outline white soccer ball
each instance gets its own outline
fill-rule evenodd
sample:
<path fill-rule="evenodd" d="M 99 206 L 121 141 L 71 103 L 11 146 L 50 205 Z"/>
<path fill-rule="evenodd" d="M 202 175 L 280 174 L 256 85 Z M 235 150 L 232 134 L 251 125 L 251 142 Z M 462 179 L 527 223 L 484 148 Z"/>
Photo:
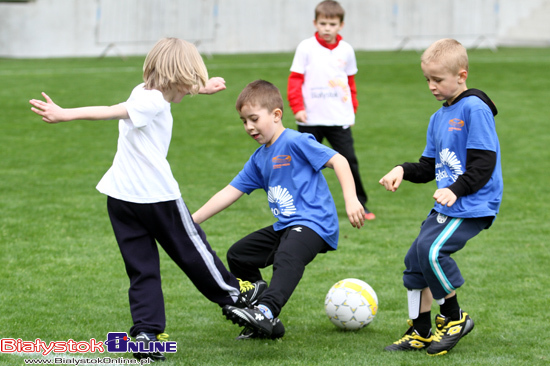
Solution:
<path fill-rule="evenodd" d="M 333 285 L 327 294 L 325 300 L 325 310 L 327 315 L 332 323 L 339 328 L 347 330 L 358 330 L 370 324 L 376 315 L 378 310 L 378 299 L 376 294 L 372 287 L 365 282 L 357 279 L 349 278 L 340 281 Z"/>

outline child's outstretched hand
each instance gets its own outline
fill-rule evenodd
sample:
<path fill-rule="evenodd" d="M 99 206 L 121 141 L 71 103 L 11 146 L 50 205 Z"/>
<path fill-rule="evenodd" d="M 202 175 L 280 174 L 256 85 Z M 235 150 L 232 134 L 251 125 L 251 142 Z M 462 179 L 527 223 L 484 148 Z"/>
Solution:
<path fill-rule="evenodd" d="M 395 192 L 399 187 L 403 179 L 404 173 L 403 167 L 399 166 L 395 166 L 392 170 L 379 180 L 379 183 L 385 187 L 387 191 Z"/>
<path fill-rule="evenodd" d="M 226 89 L 225 80 L 221 77 L 213 77 L 207 81 L 205 86 L 199 91 L 199 93 L 204 94 L 213 94 L 223 90 Z"/>
<path fill-rule="evenodd" d="M 64 110 L 53 102 L 52 100 L 46 93 L 42 92 L 42 94 L 46 101 L 45 102 L 40 100 L 33 99 L 28 102 L 34 106 L 30 109 L 38 115 L 42 116 L 42 120 L 48 123 L 56 123 L 66 121 L 64 117 Z"/>
<path fill-rule="evenodd" d="M 446 188 L 441 188 L 443 189 L 437 189 L 434 194 L 433 197 L 438 203 L 444 206 L 450 207 L 456 202 L 457 198 L 457 197 L 450 189 Z"/>

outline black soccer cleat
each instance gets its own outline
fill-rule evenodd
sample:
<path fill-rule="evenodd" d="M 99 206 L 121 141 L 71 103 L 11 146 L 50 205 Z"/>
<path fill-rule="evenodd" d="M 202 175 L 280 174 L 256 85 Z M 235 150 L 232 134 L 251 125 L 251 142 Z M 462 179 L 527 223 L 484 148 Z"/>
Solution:
<path fill-rule="evenodd" d="M 244 281 L 238 278 L 241 293 L 237 301 L 234 306 L 241 308 L 250 308 L 257 304 L 261 296 L 268 286 L 266 282 L 262 280 L 252 283 L 248 281 Z"/>
<path fill-rule="evenodd" d="M 419 350 L 426 349 L 432 342 L 433 337 L 430 332 L 429 338 L 425 338 L 419 335 L 415 329 L 413 328 L 413 324 L 411 320 L 408 320 L 409 328 L 402 338 L 390 345 L 385 347 L 385 350 L 390 351 L 404 351 Z"/>
<path fill-rule="evenodd" d="M 435 319 L 437 329 L 435 334 L 433 337 L 433 341 L 427 350 L 428 355 L 435 356 L 444 355 L 454 347 L 462 337 L 466 336 L 474 327 L 474 322 L 467 313 L 461 311 L 461 319 L 457 321 L 453 321 L 445 316 L 438 314 Z"/>
<path fill-rule="evenodd" d="M 165 361 L 166 357 L 159 351 L 144 353 L 133 353 L 134 358 L 140 360 L 144 359 L 148 359 L 152 362 Z M 144 349 L 149 349 L 149 342 L 154 342 L 159 340 L 159 336 L 152 335 L 144 332 L 140 332 L 136 337 L 136 342 L 144 342 Z M 168 338 L 168 334 L 162 333 L 163 338 Z"/>
<path fill-rule="evenodd" d="M 226 317 L 227 319 L 240 326 L 251 328 L 258 333 L 259 336 L 267 337 L 271 337 L 274 326 L 271 319 L 267 318 L 257 307 L 243 309 L 229 305 L 223 306 L 222 312 Z"/>
<path fill-rule="evenodd" d="M 253 328 L 249 326 L 245 326 L 241 332 L 240 335 L 236 337 L 237 340 L 250 339 L 265 339 L 268 338 L 259 333 Z M 275 340 L 283 337 L 285 333 L 285 328 L 283 324 L 278 317 L 271 320 L 273 326 L 272 333 L 269 339 Z"/>

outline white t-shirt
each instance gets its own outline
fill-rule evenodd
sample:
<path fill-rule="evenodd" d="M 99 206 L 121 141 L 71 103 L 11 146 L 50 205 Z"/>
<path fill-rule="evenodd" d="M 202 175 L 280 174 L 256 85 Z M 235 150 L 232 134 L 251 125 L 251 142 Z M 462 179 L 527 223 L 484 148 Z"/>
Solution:
<path fill-rule="evenodd" d="M 314 36 L 301 42 L 297 48 L 290 71 L 303 74 L 305 79 L 301 89 L 308 119 L 307 123 L 296 122 L 300 125 L 319 126 L 348 126 L 355 124 L 355 117 L 348 80 L 348 76 L 356 74 L 358 70 L 354 51 L 350 44 L 341 40 L 336 48 L 331 50 L 321 45 Z"/>
<path fill-rule="evenodd" d="M 170 107 L 170 103 L 165 100 L 161 92 L 157 90 L 144 90 L 144 84 L 139 84 L 132 92 L 128 100 L 121 104 L 126 107 L 130 118 L 119 120 L 119 136 L 117 150 L 112 166 L 106 173 L 96 187 L 103 194 L 125 201 L 137 203 L 151 203 L 175 200 L 182 196 L 177 182 L 173 176 L 170 166 L 166 158 L 171 138 L 173 122 Z"/>

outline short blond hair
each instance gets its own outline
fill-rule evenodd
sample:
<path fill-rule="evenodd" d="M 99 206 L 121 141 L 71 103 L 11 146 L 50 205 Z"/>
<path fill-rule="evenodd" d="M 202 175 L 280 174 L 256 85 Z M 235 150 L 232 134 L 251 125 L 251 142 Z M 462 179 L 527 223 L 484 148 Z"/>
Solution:
<path fill-rule="evenodd" d="M 244 105 L 258 106 L 258 107 L 267 109 L 270 113 L 277 109 L 283 110 L 283 100 L 280 92 L 278 88 L 270 82 L 263 80 L 257 80 L 248 84 L 239 95 L 236 102 L 236 108 L 239 113 Z"/>
<path fill-rule="evenodd" d="M 175 38 L 163 38 L 156 43 L 146 57 L 143 68 L 143 78 L 146 89 L 156 89 L 164 92 L 175 88 L 176 90 L 189 89 L 190 95 L 198 94 L 200 88 L 204 86 L 208 79 L 208 73 L 203 60 L 196 47 L 191 43 L 181 39 Z"/>
<path fill-rule="evenodd" d="M 450 71 L 457 74 L 462 69 L 468 71 L 469 64 L 467 52 L 464 46 L 455 39 L 445 38 L 446 39 L 441 39 L 435 42 L 425 50 L 421 57 L 421 61 L 423 64 L 427 64 L 431 62 L 439 62 Z"/>
<path fill-rule="evenodd" d="M 328 18 L 339 18 L 342 23 L 344 20 L 345 12 L 343 8 L 337 1 L 329 0 L 325 0 L 318 4 L 315 9 L 315 21 L 321 16 Z"/>

